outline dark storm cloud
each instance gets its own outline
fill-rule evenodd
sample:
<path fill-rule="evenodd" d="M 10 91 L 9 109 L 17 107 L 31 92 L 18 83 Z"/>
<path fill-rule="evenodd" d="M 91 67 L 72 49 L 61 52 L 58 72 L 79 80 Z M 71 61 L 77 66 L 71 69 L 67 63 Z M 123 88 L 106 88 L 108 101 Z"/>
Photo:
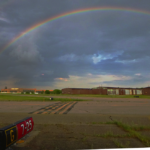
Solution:
<path fill-rule="evenodd" d="M 6 80 L 10 81 L 13 80 L 12 85 L 19 87 L 42 87 L 46 86 L 55 87 L 56 78 L 65 78 L 69 79 L 69 75 L 80 76 L 84 76 L 89 73 L 97 75 L 101 74 L 105 75 L 109 74 L 131 76 L 135 77 L 127 81 L 125 80 L 103 81 L 103 83 L 121 85 L 136 85 L 150 80 L 147 75 L 150 62 L 150 53 L 149 49 L 150 45 L 150 15 L 143 14 L 124 11 L 96 11 L 94 12 L 87 12 L 64 17 L 45 24 L 22 37 L 1 54 L 0 55 L 0 67 L 1 71 L 0 76 L 0 81 Z M 119 7 L 128 7 L 141 10 L 150 11 L 149 8 L 150 2 L 146 0 L 142 1 L 138 0 L 126 1 L 128 0 L 92 0 L 78 0 L 74 1 L 66 0 L 53 1 L 45 0 L 33 0 L 29 1 L 23 0 L 16 0 L 12 5 L 0 10 L 0 50 L 10 41 L 20 33 L 30 27 L 44 20 L 63 13 L 79 9 L 108 6 Z M 136 72 L 142 74 L 143 76 L 134 76 Z M 4 83 L 0 85 L 3 86 Z"/>

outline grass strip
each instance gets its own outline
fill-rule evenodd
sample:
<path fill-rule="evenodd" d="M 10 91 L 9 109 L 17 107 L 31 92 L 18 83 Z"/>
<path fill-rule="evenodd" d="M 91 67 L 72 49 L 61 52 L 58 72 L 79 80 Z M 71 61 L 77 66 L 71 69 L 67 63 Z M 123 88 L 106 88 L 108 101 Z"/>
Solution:
<path fill-rule="evenodd" d="M 119 127 L 123 129 L 132 135 L 132 137 L 134 137 L 138 139 L 142 142 L 147 146 L 149 147 L 150 145 L 150 139 L 144 136 L 143 136 L 139 133 L 133 130 L 134 128 L 131 127 L 131 126 L 124 124 L 121 122 L 115 121 L 115 124 Z"/>
<path fill-rule="evenodd" d="M 41 97 L 27 96 L 21 96 L 7 95 L 0 95 L 0 101 L 63 101 L 61 102 L 68 101 L 85 101 L 87 100 L 77 99 L 78 98 L 74 99 L 75 98 L 71 99 L 73 98 L 53 98 L 53 100 L 49 100 L 51 99 L 47 97 Z"/>
<path fill-rule="evenodd" d="M 110 132 L 106 132 L 105 134 L 95 134 L 94 136 L 98 137 L 102 137 L 106 138 L 111 137 L 120 138 L 131 137 L 133 136 L 129 133 L 120 135 L 118 134 L 113 134 L 115 133 L 108 131 Z"/>
<path fill-rule="evenodd" d="M 112 141 L 114 142 L 117 147 L 118 145 L 118 148 L 128 148 L 130 143 L 129 140 L 125 145 L 120 142 L 119 141 L 115 139 L 115 140 Z"/>
<path fill-rule="evenodd" d="M 94 97 L 107 98 L 133 98 L 137 99 L 137 98 L 133 96 L 139 96 L 139 98 L 145 98 L 150 99 L 150 96 L 148 95 L 98 95 L 100 94 L 94 95 L 89 95 L 91 94 L 88 95 L 84 94 L 86 95 L 82 94 L 73 94 L 75 95 L 71 94 L 70 95 L 68 94 L 58 94 L 64 96 L 69 96 L 76 97 L 74 96 L 87 97 Z M 52 94 L 49 94 L 55 96 L 59 96 L 55 94 L 56 95 Z"/>
<path fill-rule="evenodd" d="M 138 139 L 142 142 L 148 147 L 150 147 L 150 139 L 144 136 L 143 136 L 139 133 L 135 131 L 131 131 L 133 130 L 129 131 L 132 135 L 134 137 Z"/>
<path fill-rule="evenodd" d="M 133 126 L 133 125 L 131 126 L 118 121 L 114 121 L 110 122 L 94 122 L 91 124 L 114 124 L 121 128 L 125 131 L 127 132 L 127 134 L 121 135 L 114 135 L 113 133 L 109 132 L 108 132 L 104 134 L 99 135 L 95 135 L 95 136 L 104 137 L 118 137 L 116 138 L 123 137 L 131 137 L 136 138 L 146 145 L 148 147 L 150 147 L 150 138 L 148 138 L 144 136 L 143 136 L 139 133 L 137 131 L 145 130 L 149 130 L 150 128 L 149 126 Z"/>
<path fill-rule="evenodd" d="M 128 130 L 142 131 L 143 130 L 150 130 L 150 126 L 143 126 L 139 125 L 141 126 L 134 125 L 130 125 L 124 124 L 120 122 L 116 121 L 118 122 L 113 121 L 115 122 L 111 121 L 107 121 L 109 122 L 92 122 L 92 124 L 114 124 L 120 126 L 125 129 Z"/>
<path fill-rule="evenodd" d="M 19 94 L 21 93 L 15 95 L 30 95 L 39 96 L 37 95 L 42 96 L 63 96 L 61 97 L 65 96 L 69 96 L 74 97 L 78 96 L 79 98 L 79 96 L 82 97 L 92 97 L 107 98 L 135 98 L 135 99 L 137 98 L 133 96 L 139 96 L 139 98 L 141 98 L 150 99 L 150 96 L 148 95 L 101 95 L 97 94 L 99 95 L 94 95 L 80 94 L 73 94 L 75 95 L 71 94 L 37 94 L 39 95 L 35 94 Z M 0 95 L 13 95 L 15 94 L 9 93 L 0 93 Z"/>
<path fill-rule="evenodd" d="M 150 127 L 148 126 L 132 126 L 131 129 L 137 131 L 146 130 L 150 130 Z"/>
<path fill-rule="evenodd" d="M 92 124 L 115 124 L 115 123 L 111 121 L 109 122 L 92 122 Z"/>

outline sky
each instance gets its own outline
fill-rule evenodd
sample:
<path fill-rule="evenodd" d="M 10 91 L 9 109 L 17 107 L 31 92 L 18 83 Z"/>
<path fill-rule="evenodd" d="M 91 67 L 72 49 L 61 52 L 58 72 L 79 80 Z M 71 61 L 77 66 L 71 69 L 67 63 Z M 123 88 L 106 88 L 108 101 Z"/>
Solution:
<path fill-rule="evenodd" d="M 150 0 L 65 0 L 0 0 L 0 89 L 6 88 L 28 88 L 47 89 L 80 88 L 91 88 L 100 86 L 127 87 L 146 87 L 150 85 L 150 12 Z M 50 18 L 55 18 L 54 20 L 42 24 L 29 32 L 24 32 L 32 27 Z M 65 13 L 68 14 L 73 11 L 83 10 L 85 9 L 89 9 L 89 11 L 76 13 L 60 17 L 56 18 L 57 17 Z M 107 8 L 104 10 L 90 11 L 91 8 Z M 24 35 L 17 39 L 18 36 L 23 33 Z"/>

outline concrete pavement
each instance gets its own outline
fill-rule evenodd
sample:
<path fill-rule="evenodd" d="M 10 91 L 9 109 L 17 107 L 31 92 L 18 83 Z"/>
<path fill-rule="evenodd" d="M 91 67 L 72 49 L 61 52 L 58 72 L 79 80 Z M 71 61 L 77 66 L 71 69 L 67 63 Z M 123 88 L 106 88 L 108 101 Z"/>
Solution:
<path fill-rule="evenodd" d="M 20 102 L 4 101 L 0 101 L 0 123 L 12 123 L 22 119 L 28 116 L 32 116 L 36 124 L 53 124 L 57 123 L 70 124 L 75 123 L 79 124 L 81 123 L 98 122 L 102 122 L 111 121 L 110 116 L 114 119 L 113 120 L 119 119 L 127 121 L 130 123 L 132 121 L 143 124 L 150 124 L 150 100 L 146 99 L 133 99 L 135 100 L 129 99 L 106 99 L 102 98 L 97 100 L 97 98 L 92 98 L 95 100 L 89 101 L 84 101 L 78 102 L 73 105 L 73 102 L 59 102 L 54 101 L 44 102 L 26 102 L 24 101 Z M 67 113 L 62 113 L 66 111 L 67 109 Z M 32 113 L 34 112 L 40 112 L 38 113 Z"/>

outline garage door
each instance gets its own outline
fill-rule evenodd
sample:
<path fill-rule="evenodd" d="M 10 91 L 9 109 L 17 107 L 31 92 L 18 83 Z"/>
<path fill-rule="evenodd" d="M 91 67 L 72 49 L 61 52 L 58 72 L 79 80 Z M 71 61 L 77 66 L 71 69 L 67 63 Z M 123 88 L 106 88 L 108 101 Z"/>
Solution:
<path fill-rule="evenodd" d="M 137 95 L 141 95 L 142 94 L 142 90 L 137 90 Z"/>
<path fill-rule="evenodd" d="M 115 95 L 116 94 L 116 90 L 114 89 L 107 89 L 107 94 L 110 95 Z"/>
<path fill-rule="evenodd" d="M 125 95 L 130 95 L 130 90 L 125 89 Z"/>

